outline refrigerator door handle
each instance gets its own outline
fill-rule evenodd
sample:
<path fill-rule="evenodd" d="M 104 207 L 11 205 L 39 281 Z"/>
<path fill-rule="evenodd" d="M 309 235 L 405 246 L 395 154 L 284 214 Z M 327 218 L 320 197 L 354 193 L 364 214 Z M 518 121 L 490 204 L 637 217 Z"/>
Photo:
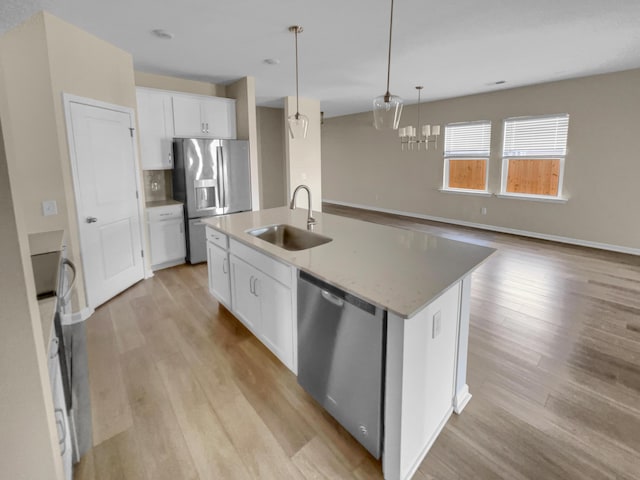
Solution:
<path fill-rule="evenodd" d="M 222 146 L 217 146 L 218 163 L 219 173 L 218 177 L 218 181 L 219 189 L 221 193 L 220 197 L 221 203 L 218 205 L 225 210 L 227 207 L 227 183 L 226 160 L 224 155 L 224 151 Z"/>

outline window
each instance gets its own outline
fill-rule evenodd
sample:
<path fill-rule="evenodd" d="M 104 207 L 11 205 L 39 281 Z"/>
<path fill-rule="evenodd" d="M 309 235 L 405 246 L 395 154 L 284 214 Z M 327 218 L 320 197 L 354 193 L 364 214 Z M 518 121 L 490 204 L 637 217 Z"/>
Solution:
<path fill-rule="evenodd" d="M 560 198 L 562 194 L 562 186 L 567 139 L 569 115 L 563 115 L 509 118 L 504 120 L 504 133 L 501 193 L 506 195 L 547 197 Z"/>
<path fill-rule="evenodd" d="M 445 125 L 444 167 L 443 190 L 479 192 L 487 192 L 488 164 L 490 152 L 491 122 L 487 121 L 455 123 Z"/>

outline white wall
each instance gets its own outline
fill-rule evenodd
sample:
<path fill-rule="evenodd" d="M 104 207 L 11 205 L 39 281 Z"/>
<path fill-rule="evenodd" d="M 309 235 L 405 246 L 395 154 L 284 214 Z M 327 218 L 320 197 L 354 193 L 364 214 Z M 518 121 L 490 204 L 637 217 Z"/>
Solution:
<path fill-rule="evenodd" d="M 287 195 L 284 146 L 285 142 L 285 128 L 284 109 L 278 108 L 257 107 L 257 114 L 258 153 L 260 170 L 261 186 L 261 196 L 262 208 L 269 208 L 283 206 L 287 204 Z"/>
<path fill-rule="evenodd" d="M 10 479 L 24 479 L 61 480 L 63 476 L 53 412 L 53 405 L 42 332 L 29 253 L 27 236 L 21 210 L 14 204 L 2 131 L 11 132 L 9 128 L 0 129 L 0 226 L 0 364 L 0 477 Z M 8 119 L 6 105 L 0 101 L 0 128 Z M 0 87 L 3 82 L 3 73 L 0 67 Z"/>
<path fill-rule="evenodd" d="M 0 55 L 4 67 L 5 81 L 0 93 L 5 102 L 8 121 L 3 127 L 11 129 L 12 135 L 5 135 L 5 141 L 11 148 L 9 163 L 16 202 L 22 213 L 27 234 L 61 229 L 66 230 L 70 257 L 78 267 L 77 295 L 74 299 L 74 311 L 86 307 L 80 256 L 79 236 L 62 95 L 67 93 L 136 109 L 133 63 L 131 55 L 45 12 L 40 12 L 20 26 L 0 37 Z M 40 208 L 43 200 L 56 200 L 58 208 L 58 215 L 44 217 Z"/>
<path fill-rule="evenodd" d="M 500 188 L 502 121 L 505 117 L 562 113 L 570 114 L 568 145 L 563 189 L 569 198 L 567 204 L 557 204 L 441 193 L 443 170 L 442 137 L 437 151 L 401 153 L 397 131 L 376 131 L 372 125 L 372 113 L 367 113 L 326 119 L 322 134 L 322 174 L 325 199 L 481 224 L 563 237 L 628 249 L 640 249 L 640 231 L 638 209 L 640 198 L 638 183 L 640 176 L 640 69 L 500 91 L 422 104 L 421 112 L 423 123 L 438 124 L 476 120 L 492 120 L 492 151 L 489 169 L 489 189 L 496 193 Z M 416 123 L 417 108 L 413 105 L 405 108 L 400 126 Z M 481 215 L 481 207 L 487 207 L 487 215 Z"/>
<path fill-rule="evenodd" d="M 291 139 L 288 130 L 287 118 L 296 112 L 296 97 L 286 97 L 285 101 L 284 118 L 285 151 L 287 179 L 287 199 L 291 199 L 292 194 L 297 185 L 304 184 L 310 187 L 312 195 L 312 205 L 314 210 L 321 211 L 322 207 L 321 131 L 320 118 L 320 101 L 303 98 L 299 98 L 300 112 L 309 118 L 309 125 L 307 137 L 303 139 Z M 303 208 L 307 207 L 306 193 L 302 192 L 296 200 L 296 206 Z"/>

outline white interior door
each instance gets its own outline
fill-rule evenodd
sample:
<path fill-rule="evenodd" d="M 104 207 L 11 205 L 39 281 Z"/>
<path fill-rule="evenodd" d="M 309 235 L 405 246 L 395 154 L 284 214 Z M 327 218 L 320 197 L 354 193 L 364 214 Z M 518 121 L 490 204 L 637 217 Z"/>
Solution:
<path fill-rule="evenodd" d="M 137 196 L 137 181 L 134 144 L 132 135 L 133 113 L 79 103 L 71 101 L 69 107 L 71 149 L 75 171 L 76 195 L 83 268 L 86 286 L 87 300 L 90 307 L 95 308 L 143 278 L 144 274 L 140 228 L 141 222 Z"/>

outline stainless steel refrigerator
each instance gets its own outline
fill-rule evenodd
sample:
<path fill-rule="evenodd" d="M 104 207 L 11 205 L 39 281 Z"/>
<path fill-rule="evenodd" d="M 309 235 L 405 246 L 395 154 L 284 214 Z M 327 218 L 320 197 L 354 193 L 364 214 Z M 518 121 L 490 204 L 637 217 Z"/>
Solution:
<path fill-rule="evenodd" d="M 205 227 L 201 219 L 211 216 L 251 210 L 251 185 L 248 141 L 193 138 L 174 139 L 173 198 L 184 203 L 186 233 L 187 261 L 192 264 L 207 261 Z"/>

